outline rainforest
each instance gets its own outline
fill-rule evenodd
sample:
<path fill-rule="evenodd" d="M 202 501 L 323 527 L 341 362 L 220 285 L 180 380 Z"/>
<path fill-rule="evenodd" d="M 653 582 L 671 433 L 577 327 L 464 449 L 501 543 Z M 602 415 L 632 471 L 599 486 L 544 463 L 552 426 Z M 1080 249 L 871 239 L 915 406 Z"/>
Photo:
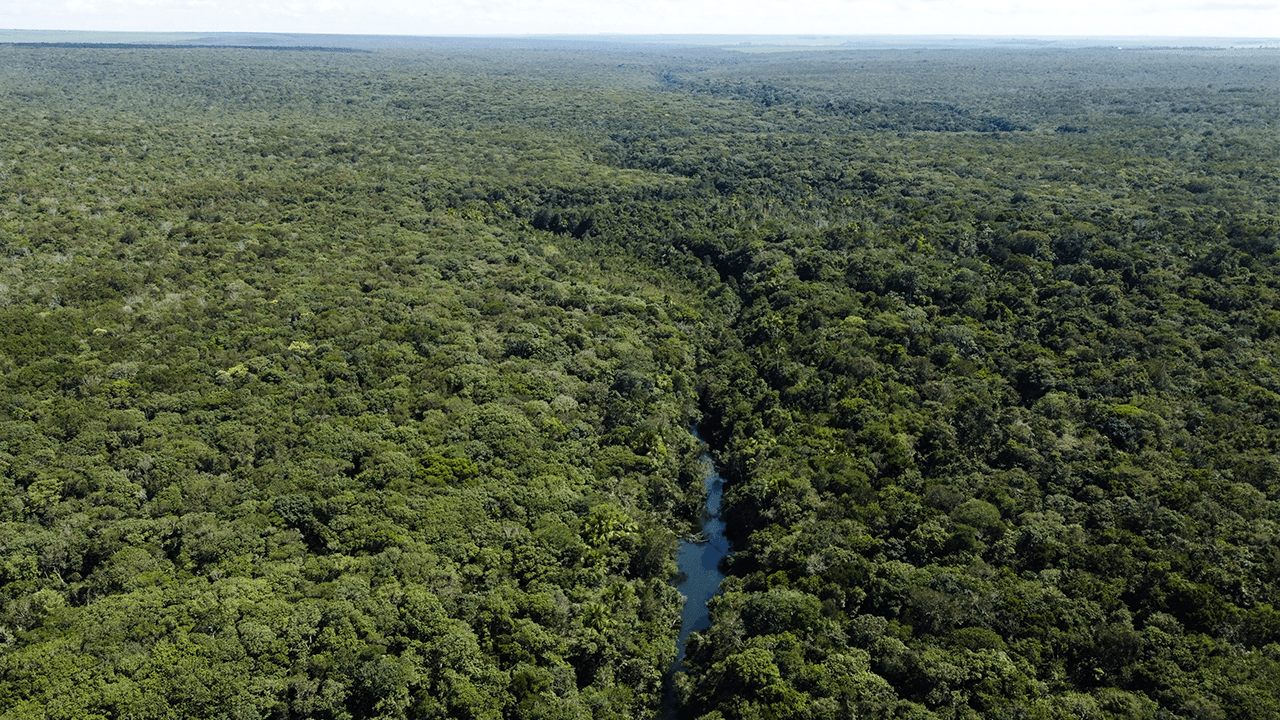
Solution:
<path fill-rule="evenodd" d="M 0 718 L 15 720 L 526 718 L 1280 719 L 1280 88 L 1280 50 L 1193 48 L 839 48 L 790 52 L 599 40 L 357 39 L 311 36 L 294 45 L 0 43 Z M 707 626 L 681 638 L 680 547 L 700 541 L 711 453 L 728 544 Z"/>

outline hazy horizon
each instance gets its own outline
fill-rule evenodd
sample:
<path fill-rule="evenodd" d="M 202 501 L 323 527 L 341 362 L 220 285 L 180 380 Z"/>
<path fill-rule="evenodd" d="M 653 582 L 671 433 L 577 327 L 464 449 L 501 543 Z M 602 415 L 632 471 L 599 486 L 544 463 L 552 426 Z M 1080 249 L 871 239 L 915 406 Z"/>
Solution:
<path fill-rule="evenodd" d="M 860 49 L 963 49 L 967 48 L 1060 49 L 1110 47 L 1120 49 L 1173 48 L 1280 48 L 1280 38 L 1244 37 L 1095 35 L 1091 36 L 922 34 L 818 34 L 614 33 L 578 34 L 571 33 L 481 34 L 429 35 L 398 33 L 312 33 L 260 31 L 171 31 L 167 32 L 30 29 L 0 29 L 0 43 L 39 43 L 132 44 L 284 47 L 323 46 L 358 48 L 405 47 L 436 41 L 554 41 L 576 43 L 607 43 L 704 46 L 752 52 L 769 51 Z"/>

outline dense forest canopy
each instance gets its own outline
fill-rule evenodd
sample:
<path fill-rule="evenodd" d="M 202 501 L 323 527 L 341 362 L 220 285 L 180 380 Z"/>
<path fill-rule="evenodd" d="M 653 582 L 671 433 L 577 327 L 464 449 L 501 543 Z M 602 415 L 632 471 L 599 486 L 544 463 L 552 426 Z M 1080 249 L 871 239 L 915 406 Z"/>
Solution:
<path fill-rule="evenodd" d="M 309 49 L 0 46 L 0 588 L 0 718 L 656 718 L 679 627 L 675 542 L 693 529 L 704 495 L 698 424 L 727 482 L 723 513 L 735 545 L 709 631 L 694 634 L 675 686 L 681 716 L 708 718 L 1280 718 L 1280 433 L 1280 53 L 1273 50 L 858 50 L 757 54 L 694 47 L 458 40 L 340 53 Z"/>

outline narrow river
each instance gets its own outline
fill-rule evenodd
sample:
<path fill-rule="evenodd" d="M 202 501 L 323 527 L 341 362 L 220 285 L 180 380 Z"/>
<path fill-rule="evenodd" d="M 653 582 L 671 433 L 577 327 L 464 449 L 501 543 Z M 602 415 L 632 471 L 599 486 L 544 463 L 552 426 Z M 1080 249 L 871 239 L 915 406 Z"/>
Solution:
<path fill-rule="evenodd" d="M 687 640 L 692 632 L 707 629 L 710 625 L 707 602 L 717 593 L 720 583 L 726 577 L 719 571 L 719 562 L 729 551 L 729 543 L 724 534 L 725 527 L 720 515 L 724 481 L 719 475 L 708 452 L 703 456 L 710 469 L 705 479 L 707 499 L 699 522 L 702 538 L 696 541 L 681 540 L 677 556 L 678 574 L 676 587 L 685 596 L 677 655 L 667 674 L 662 714 L 665 720 L 673 720 L 676 716 L 675 699 L 671 676 L 682 669 Z M 692 433 L 698 437 L 696 427 Z"/>

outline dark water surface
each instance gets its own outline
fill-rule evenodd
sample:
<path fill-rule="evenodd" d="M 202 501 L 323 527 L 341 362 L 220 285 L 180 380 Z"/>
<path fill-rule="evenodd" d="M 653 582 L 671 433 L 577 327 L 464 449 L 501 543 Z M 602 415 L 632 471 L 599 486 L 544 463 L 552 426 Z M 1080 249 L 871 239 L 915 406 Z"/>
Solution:
<path fill-rule="evenodd" d="M 707 629 L 710 625 L 707 603 L 718 591 L 720 583 L 725 577 L 719 570 L 719 562 L 729 551 L 729 543 L 724 534 L 725 527 L 720 515 L 724 481 L 718 474 L 708 452 L 703 458 L 711 470 L 705 479 L 707 500 L 700 518 L 700 529 L 706 541 L 681 540 L 677 556 L 678 571 L 676 588 L 686 597 L 682 612 L 682 622 L 678 640 L 678 654 L 667 674 L 662 717 L 669 719 L 676 718 L 675 699 L 670 677 L 682 669 L 687 640 L 692 632 Z M 699 436 L 695 427 L 692 434 Z"/>

